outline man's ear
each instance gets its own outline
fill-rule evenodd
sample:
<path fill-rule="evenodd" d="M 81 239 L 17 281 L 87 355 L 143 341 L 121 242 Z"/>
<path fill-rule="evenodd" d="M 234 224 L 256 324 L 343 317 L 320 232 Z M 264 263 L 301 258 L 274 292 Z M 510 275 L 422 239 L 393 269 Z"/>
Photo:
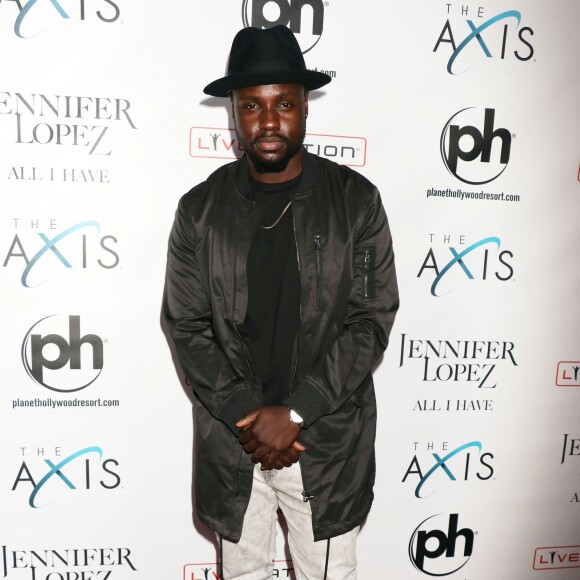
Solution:
<path fill-rule="evenodd" d="M 308 99 L 309 93 L 308 89 L 305 88 L 304 91 L 304 99 L 305 115 L 306 119 L 308 116 Z"/>

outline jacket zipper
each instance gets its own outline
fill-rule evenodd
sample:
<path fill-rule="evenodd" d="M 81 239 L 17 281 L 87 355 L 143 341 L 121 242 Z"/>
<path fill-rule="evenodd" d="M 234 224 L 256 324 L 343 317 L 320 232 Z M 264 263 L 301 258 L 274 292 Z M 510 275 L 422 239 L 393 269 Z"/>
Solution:
<path fill-rule="evenodd" d="M 292 379 L 290 385 L 290 394 L 292 393 L 292 389 L 295 380 L 299 357 L 299 336 L 303 322 L 302 299 L 303 284 L 302 267 L 300 256 L 298 241 L 298 237 L 296 231 L 295 212 L 292 211 L 293 227 L 296 249 L 298 270 L 300 279 L 300 296 L 299 319 L 300 323 L 296 343 L 296 354 Z M 304 470 L 301 468 L 301 478 L 304 491 L 302 491 L 303 501 L 308 502 L 315 497 L 310 492 L 306 491 L 306 487 L 304 481 Z"/>
<path fill-rule="evenodd" d="M 301 261 L 298 246 L 298 241 L 296 231 L 295 215 L 294 208 L 292 208 L 293 231 L 294 235 L 297 259 L 297 264 L 300 281 L 300 290 L 299 313 L 299 325 L 298 334 L 296 338 L 296 353 L 292 378 L 290 384 L 290 394 L 292 394 L 292 390 L 294 383 L 297 370 L 299 354 L 299 336 L 303 321 L 302 316 L 302 291 L 303 285 Z"/>
<path fill-rule="evenodd" d="M 321 298 L 320 294 L 321 288 L 321 238 L 320 234 L 315 234 L 314 237 L 315 250 L 316 260 L 316 269 L 317 273 L 316 288 L 317 310 L 320 311 L 321 309 Z"/>
<path fill-rule="evenodd" d="M 363 299 L 375 299 L 375 281 L 374 262 L 375 258 L 373 246 L 368 246 L 364 248 L 363 287 Z"/>
<path fill-rule="evenodd" d="M 369 298 L 369 274 L 371 257 L 370 254 L 370 249 L 366 247 L 365 251 L 364 262 L 364 298 Z"/>

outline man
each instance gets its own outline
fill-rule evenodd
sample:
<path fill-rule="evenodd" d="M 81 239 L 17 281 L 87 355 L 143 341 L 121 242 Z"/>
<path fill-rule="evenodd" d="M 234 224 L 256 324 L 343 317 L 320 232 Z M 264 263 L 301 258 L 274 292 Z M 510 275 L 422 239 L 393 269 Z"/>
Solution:
<path fill-rule="evenodd" d="M 244 158 L 220 168 L 181 199 L 170 238 L 164 311 L 181 365 L 192 384 L 195 397 L 195 492 L 198 517 L 219 534 L 223 579 L 263 580 L 272 577 L 277 509 L 282 509 L 288 524 L 290 549 L 297 579 L 353 579 L 356 574 L 355 538 L 373 500 L 376 407 L 371 371 L 385 349 L 398 305 L 398 298 L 390 231 L 377 189 L 360 174 L 307 152 L 303 147 L 309 92 L 331 81 L 327 75 L 307 70 L 299 46 L 289 29 L 279 26 L 266 30 L 246 28 L 234 37 L 226 76 L 205 87 L 206 94 L 230 98 L 238 140 L 245 153 Z"/>

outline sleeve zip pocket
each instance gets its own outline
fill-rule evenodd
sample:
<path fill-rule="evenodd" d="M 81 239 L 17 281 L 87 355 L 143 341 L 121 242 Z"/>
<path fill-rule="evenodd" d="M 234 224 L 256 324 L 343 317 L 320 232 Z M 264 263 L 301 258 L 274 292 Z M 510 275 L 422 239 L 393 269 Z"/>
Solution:
<path fill-rule="evenodd" d="M 322 274 L 321 253 L 321 238 L 320 234 L 314 234 L 314 241 L 316 260 L 316 294 L 317 310 L 320 311 L 321 309 L 321 278 Z"/>
<path fill-rule="evenodd" d="M 364 258 L 363 267 L 363 299 L 372 299 L 376 298 L 375 269 L 376 247 L 373 245 L 363 246 L 363 254 Z"/>

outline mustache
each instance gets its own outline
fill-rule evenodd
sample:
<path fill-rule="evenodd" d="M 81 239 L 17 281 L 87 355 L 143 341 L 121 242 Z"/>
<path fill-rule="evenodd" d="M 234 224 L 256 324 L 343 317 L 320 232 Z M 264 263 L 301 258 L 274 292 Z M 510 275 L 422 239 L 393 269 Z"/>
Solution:
<path fill-rule="evenodd" d="M 262 141 L 282 141 L 288 144 L 288 140 L 285 136 L 278 133 L 264 133 L 259 135 L 252 140 L 252 143 L 255 144 Z"/>

